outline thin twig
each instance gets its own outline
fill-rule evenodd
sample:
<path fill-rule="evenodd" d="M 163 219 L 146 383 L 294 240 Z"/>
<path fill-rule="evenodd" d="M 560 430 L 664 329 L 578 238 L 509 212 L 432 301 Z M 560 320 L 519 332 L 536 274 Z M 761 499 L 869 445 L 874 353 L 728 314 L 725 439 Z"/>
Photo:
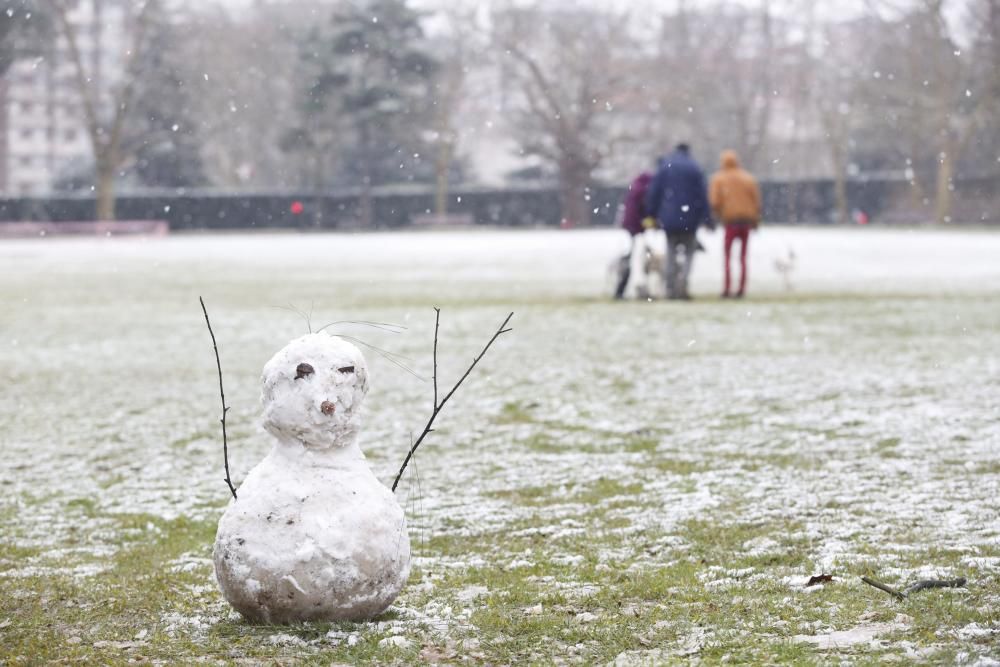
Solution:
<path fill-rule="evenodd" d="M 447 402 L 464 381 L 500 335 L 512 330 L 506 327 L 514 313 L 510 312 L 487 344 L 454 386 L 439 403 L 437 399 L 437 373 L 436 364 L 438 333 L 438 326 L 440 310 L 436 307 L 436 320 L 434 344 L 434 384 L 435 398 L 433 410 L 423 431 L 408 452 L 396 476 L 391 488 L 394 492 L 410 460 L 425 437 L 433 431 L 432 426 L 435 419 Z"/>
<path fill-rule="evenodd" d="M 915 592 L 926 589 L 937 588 L 964 587 L 967 582 L 965 576 L 950 580 L 939 580 L 931 579 L 918 581 L 906 588 L 903 592 L 904 595 L 909 595 Z"/>
<path fill-rule="evenodd" d="M 964 587 L 967 582 L 966 578 L 962 577 L 950 580 L 940 580 L 930 579 L 917 581 L 901 591 L 892 588 L 885 584 L 866 577 L 861 577 L 863 582 L 888 593 L 900 600 L 906 599 L 911 594 L 922 590 L 934 588 Z"/>
<path fill-rule="evenodd" d="M 423 382 L 426 378 L 423 378 L 401 360 L 409 361 L 409 358 L 377 347 L 355 337 L 344 334 L 337 334 L 338 337 L 349 341 L 370 349 L 409 374 Z"/>
<path fill-rule="evenodd" d="M 436 314 L 433 353 L 433 408 L 437 410 L 438 400 L 437 369 L 437 349 L 440 313 L 440 309 L 436 307 L 434 309 Z"/>
<path fill-rule="evenodd" d="M 887 585 L 864 576 L 860 579 L 865 583 L 879 589 L 895 597 L 900 600 L 902 600 L 906 597 L 903 593 L 892 588 Z"/>
<path fill-rule="evenodd" d="M 302 318 L 307 325 L 308 333 L 313 333 L 312 329 L 311 320 L 314 303 L 314 301 L 308 313 L 298 308 L 294 304 L 290 304 L 287 306 L 273 306 L 275 308 L 292 312 L 298 315 Z"/>
<path fill-rule="evenodd" d="M 222 415 L 221 422 L 222 426 L 223 442 L 224 464 L 226 476 L 224 480 L 229 488 L 234 499 L 238 497 L 231 481 L 228 457 L 228 448 L 226 426 L 226 415 L 230 407 L 226 406 L 223 387 L 223 379 L 220 359 L 215 337 L 210 322 L 206 307 L 203 298 L 198 296 L 205 316 L 206 322 L 212 341 L 216 359 L 219 378 L 219 382 L 220 394 L 222 402 Z"/>
<path fill-rule="evenodd" d="M 337 325 L 358 325 L 367 326 L 391 333 L 400 333 L 406 330 L 406 326 L 389 323 L 369 321 L 359 320 L 332 321 L 316 330 L 317 334 L 330 327 Z"/>

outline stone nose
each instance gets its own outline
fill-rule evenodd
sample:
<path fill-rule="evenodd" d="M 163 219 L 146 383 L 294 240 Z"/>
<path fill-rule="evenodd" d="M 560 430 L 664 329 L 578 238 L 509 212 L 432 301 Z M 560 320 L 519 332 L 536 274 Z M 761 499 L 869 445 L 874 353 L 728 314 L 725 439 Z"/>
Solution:
<path fill-rule="evenodd" d="M 325 415 L 330 415 L 334 414 L 336 409 L 336 405 L 330 401 L 326 400 L 321 403 L 320 408 L 321 412 Z"/>

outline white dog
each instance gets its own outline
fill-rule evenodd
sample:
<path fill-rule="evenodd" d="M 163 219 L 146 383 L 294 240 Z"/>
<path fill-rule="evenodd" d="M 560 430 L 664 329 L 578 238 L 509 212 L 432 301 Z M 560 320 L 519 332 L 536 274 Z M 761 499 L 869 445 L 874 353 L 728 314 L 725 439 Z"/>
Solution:
<path fill-rule="evenodd" d="M 646 242 L 641 254 L 642 279 L 635 284 L 636 297 L 642 299 L 661 298 L 665 296 L 665 255 L 656 251 Z"/>
<path fill-rule="evenodd" d="M 608 267 L 609 281 L 623 289 L 621 281 L 626 279 L 634 288 L 636 298 L 645 300 L 665 297 L 665 254 L 655 247 L 657 239 L 652 237 L 655 232 L 643 233 L 642 239 L 634 238 L 630 252 L 613 260 Z"/>

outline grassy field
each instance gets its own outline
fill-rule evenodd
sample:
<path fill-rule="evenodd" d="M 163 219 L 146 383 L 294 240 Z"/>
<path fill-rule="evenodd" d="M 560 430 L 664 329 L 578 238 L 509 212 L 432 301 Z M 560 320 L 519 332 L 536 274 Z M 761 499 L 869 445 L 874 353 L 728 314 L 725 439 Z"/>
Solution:
<path fill-rule="evenodd" d="M 49 663 L 268 664 L 434 663 L 647 665 L 679 662 L 1000 664 L 1000 234 L 982 231 L 769 229 L 752 240 L 750 298 L 719 301 L 719 238 L 705 237 L 710 252 L 697 258 L 694 302 L 610 302 L 606 268 L 623 239 L 618 231 L 417 233 L 357 235 L 197 235 L 155 239 L 47 239 L 0 242 L 0 575 L 0 665 Z M 407 512 L 415 565 L 409 583 L 388 613 L 371 623 L 282 627 L 250 625 L 229 609 L 216 588 L 210 557 L 216 524 L 229 498 L 223 479 L 216 363 L 197 296 L 205 296 L 219 342 L 227 392 L 233 477 L 240 481 L 272 444 L 259 427 L 259 373 L 269 356 L 307 328 L 303 310 L 315 328 L 336 320 L 372 320 L 408 326 L 403 335 L 343 324 L 337 329 L 411 359 L 415 373 L 429 378 L 435 306 L 441 306 L 441 384 L 451 385 L 511 309 L 514 324 L 444 411 L 397 492 Z M 377 475 L 388 483 L 431 409 L 431 385 L 368 352 L 373 377 L 361 443 Z M 967 577 L 966 587 L 920 591 L 902 602 L 859 581 L 863 575 L 900 587 L 919 579 Z M 791 248 L 797 257 L 790 292 L 772 264 Z M 807 588 L 809 577 L 822 573 L 833 581 Z"/>

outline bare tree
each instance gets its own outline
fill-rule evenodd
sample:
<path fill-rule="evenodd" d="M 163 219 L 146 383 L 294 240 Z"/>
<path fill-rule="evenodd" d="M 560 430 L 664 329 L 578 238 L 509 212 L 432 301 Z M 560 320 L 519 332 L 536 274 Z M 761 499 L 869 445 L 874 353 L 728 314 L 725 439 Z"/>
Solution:
<path fill-rule="evenodd" d="M 847 187 L 848 170 L 851 159 L 851 148 L 858 116 L 871 113 L 860 93 L 860 83 L 871 69 L 865 55 L 872 38 L 874 25 L 869 21 L 861 20 L 838 25 L 828 24 L 822 26 L 817 47 L 817 56 L 809 66 L 813 73 L 810 89 L 812 106 L 815 111 L 831 167 L 834 184 L 835 213 L 837 222 L 846 223 L 850 221 L 850 214 Z"/>
<path fill-rule="evenodd" d="M 630 45 L 625 15 L 579 10 L 571 11 L 508 7 L 494 16 L 494 39 L 502 53 L 502 66 L 507 78 L 510 110 L 515 120 L 514 134 L 524 154 L 537 156 L 556 168 L 562 218 L 575 224 L 589 225 L 591 214 L 588 194 L 594 172 L 630 129 L 616 120 L 612 112 L 617 102 L 631 87 L 628 68 L 624 67 L 624 50 Z"/>
<path fill-rule="evenodd" d="M 187 25 L 191 47 L 186 51 L 193 77 L 187 84 L 195 91 L 194 110 L 204 143 L 203 152 L 209 179 L 225 187 L 284 188 L 290 187 L 319 189 L 328 187 L 335 152 L 331 137 L 336 134 L 330 123 L 304 112 L 300 97 L 312 74 L 312 67 L 302 56 L 318 50 L 311 33 L 327 24 L 331 3 L 297 0 L 294 12 L 285 3 L 259 2 L 248 12 L 227 12 L 221 7 L 201 6 Z M 309 150 L 300 150 L 295 130 L 315 130 Z"/>
<path fill-rule="evenodd" d="M 779 46 L 775 21 L 769 0 L 761 0 L 756 9 L 725 4 L 695 9 L 682 0 L 671 11 L 662 13 L 654 54 L 645 65 L 643 79 L 650 99 L 655 101 L 648 131 L 661 146 L 669 140 L 684 140 L 702 148 L 702 154 L 716 154 L 723 148 L 736 149 L 751 169 L 762 171 L 768 164 L 762 158 L 768 143 L 774 108 Z"/>
<path fill-rule="evenodd" d="M 136 86 L 138 56 L 146 46 L 146 33 L 151 15 L 157 8 L 158 0 L 146 0 L 124 21 L 128 36 L 120 79 L 115 85 L 105 86 L 104 74 L 101 70 L 101 18 L 102 0 L 91 0 L 95 15 L 93 19 L 93 36 L 99 40 L 94 45 L 94 57 L 89 70 L 79 46 L 79 25 L 72 20 L 72 12 L 75 4 L 68 0 L 45 0 L 61 35 L 65 39 L 73 68 L 75 85 L 83 106 L 84 120 L 94 157 L 96 184 L 96 217 L 100 220 L 113 220 L 115 216 L 115 176 L 124 158 L 122 144 L 126 123 L 133 106 L 133 98 Z"/>
<path fill-rule="evenodd" d="M 917 206 L 931 205 L 929 212 L 937 222 L 948 222 L 951 218 L 955 171 L 977 130 L 990 121 L 995 108 L 996 94 L 991 84 L 995 79 L 995 68 L 982 67 L 958 38 L 947 20 L 945 0 L 919 0 L 901 9 L 876 0 L 870 0 L 871 13 L 882 27 L 870 76 L 863 87 L 865 99 L 874 113 L 869 114 L 870 134 L 881 135 L 881 142 L 870 146 L 871 153 L 891 156 L 902 152 L 907 162 Z M 996 16 L 995 2 L 987 1 L 980 5 L 986 19 L 976 26 L 982 39 L 994 28 L 989 21 L 990 15 Z"/>
<path fill-rule="evenodd" d="M 440 63 L 433 86 L 432 114 L 433 118 L 432 143 L 435 149 L 434 162 L 435 186 L 435 214 L 440 218 L 446 216 L 450 180 L 456 158 L 461 133 L 457 120 L 468 91 L 469 70 L 481 63 L 483 50 L 483 32 L 476 22 L 476 11 L 450 5 L 440 10 L 439 17 L 447 23 L 447 38 L 438 42 L 444 45 L 444 49 L 435 53 Z"/>

